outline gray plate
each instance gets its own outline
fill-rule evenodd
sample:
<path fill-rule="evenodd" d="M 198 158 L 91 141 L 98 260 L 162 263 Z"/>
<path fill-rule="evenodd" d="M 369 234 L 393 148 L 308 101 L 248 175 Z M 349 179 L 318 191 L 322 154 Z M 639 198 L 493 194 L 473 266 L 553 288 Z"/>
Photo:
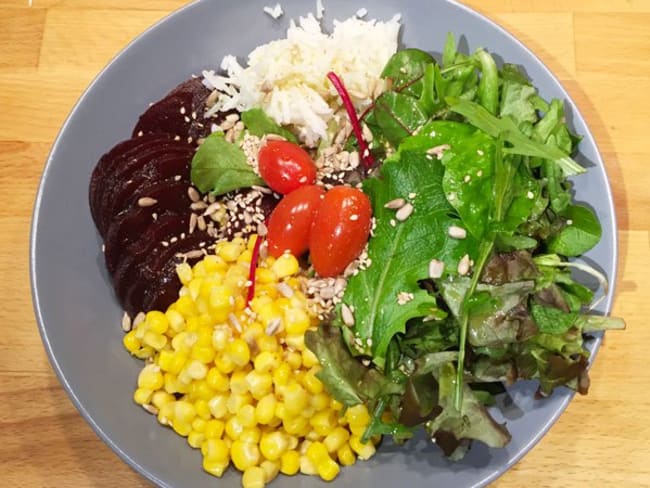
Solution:
<path fill-rule="evenodd" d="M 221 482 L 202 472 L 200 453 L 189 448 L 183 439 L 157 424 L 155 419 L 133 404 L 131 398 L 140 362 L 129 357 L 121 345 L 120 312 L 103 266 L 99 239 L 88 212 L 87 191 L 90 173 L 99 157 L 117 142 L 129 137 L 130 130 L 148 103 L 159 98 L 192 73 L 218 65 L 223 55 L 231 52 L 243 57 L 256 46 L 282 36 L 290 17 L 306 13 L 316 2 L 282 1 L 286 14 L 278 22 L 261 13 L 266 1 L 205 0 L 185 7 L 143 34 L 110 63 L 85 92 L 66 121 L 50 153 L 35 206 L 31 239 L 31 275 L 34 304 L 42 338 L 55 372 L 77 408 L 95 431 L 123 460 L 151 481 L 163 487 L 240 487 L 239 475 L 230 470 Z M 603 239 L 586 259 L 597 264 L 613 282 L 616 263 L 616 225 L 611 193 L 601 158 L 586 123 L 564 89 L 543 64 L 516 39 L 484 17 L 450 1 L 414 1 L 373 0 L 369 16 L 387 19 L 399 10 L 403 15 L 402 44 L 440 52 L 447 30 L 463 37 L 469 51 L 483 45 L 506 61 L 522 65 L 543 96 L 565 99 L 574 131 L 584 135 L 580 157 L 591 169 L 576 182 L 576 200 L 587 202 L 596 210 L 603 227 Z M 514 404 L 495 414 L 499 421 L 506 420 L 513 440 L 505 449 L 493 450 L 477 444 L 461 463 L 446 462 L 435 447 L 421 439 L 404 449 L 385 444 L 373 460 L 344 470 L 336 482 L 341 486 L 369 487 L 420 486 L 481 486 L 497 478 L 535 444 L 559 416 L 573 396 L 563 389 L 544 401 L 533 401 L 534 383 L 527 382 L 510 389 Z M 326 26 L 333 19 L 350 17 L 362 4 L 345 0 L 326 0 Z M 326 486 L 313 477 L 282 477 L 272 486 L 293 487 Z M 613 285 L 600 310 L 610 311 Z M 591 345 L 595 349 L 601 341 L 598 337 Z"/>

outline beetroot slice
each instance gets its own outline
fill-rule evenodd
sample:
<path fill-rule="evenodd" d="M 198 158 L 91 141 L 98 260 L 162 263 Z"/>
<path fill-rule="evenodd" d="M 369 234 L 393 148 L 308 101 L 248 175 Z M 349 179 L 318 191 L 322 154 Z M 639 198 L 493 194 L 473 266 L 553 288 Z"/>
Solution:
<path fill-rule="evenodd" d="M 120 161 L 119 167 L 114 169 L 111 175 L 106 177 L 104 181 L 104 188 L 98 208 L 98 226 L 100 233 L 105 232 L 117 213 L 114 208 L 115 204 L 115 195 L 123 185 L 130 183 L 132 176 L 146 166 L 161 164 L 161 161 L 171 156 L 190 158 L 193 153 L 185 147 L 179 147 L 168 145 L 166 143 L 155 148 L 150 148 L 142 153 L 133 156 L 132 158 Z"/>
<path fill-rule="evenodd" d="M 124 282 L 130 281 L 132 268 L 142 263 L 149 255 L 159 253 L 164 247 L 161 243 L 188 231 L 189 216 L 185 212 L 180 214 L 170 213 L 160 216 L 155 223 L 150 224 L 138 239 L 123 247 L 113 246 L 109 252 L 105 252 L 106 268 L 114 270 L 112 274 L 113 282 L 120 298 L 119 290 L 124 288 Z"/>
<path fill-rule="evenodd" d="M 98 213 L 100 200 L 103 193 L 106 174 L 110 173 L 112 167 L 122 159 L 130 157 L 135 153 L 148 147 L 160 145 L 163 142 L 169 140 L 169 136 L 164 134 L 150 134 L 146 136 L 129 139 L 119 143 L 101 157 L 94 169 L 91 176 L 89 187 L 89 200 L 91 213 L 96 223 Z"/>
<path fill-rule="evenodd" d="M 140 188 L 155 182 L 168 179 L 185 182 L 186 186 L 190 186 L 190 170 L 191 156 L 186 153 L 175 151 L 153 159 L 147 163 L 128 178 L 117 183 L 111 188 L 110 197 L 103 205 L 102 212 L 100 216 L 103 222 L 109 222 L 113 217 L 133 203 L 135 199 L 141 196 Z"/>
<path fill-rule="evenodd" d="M 139 311 L 147 311 L 151 309 L 149 305 L 152 300 L 148 297 L 155 293 L 155 289 L 161 281 L 169 282 L 175 280 L 174 285 L 177 294 L 181 284 L 175 276 L 175 266 L 180 260 L 176 258 L 176 254 L 190 251 L 198 248 L 201 242 L 209 242 L 209 237 L 203 232 L 196 232 L 188 237 L 179 240 L 165 248 L 161 248 L 160 252 L 149 255 L 133 272 L 133 279 L 124 296 L 123 305 L 127 311 L 132 310 L 135 314 Z"/>
<path fill-rule="evenodd" d="M 149 207 L 141 207 L 136 204 L 122 211 L 110 224 L 107 230 L 105 244 L 106 252 L 113 253 L 117 248 L 118 252 L 130 243 L 135 241 L 146 231 L 147 227 L 155 223 L 154 213 L 160 216 L 166 213 L 182 213 L 189 212 L 190 199 L 187 195 L 187 183 L 164 180 L 141 188 L 142 191 L 146 190 L 147 194 L 142 193 L 140 195 L 155 199 L 157 203 Z M 114 269 L 107 269 L 111 274 Z"/>

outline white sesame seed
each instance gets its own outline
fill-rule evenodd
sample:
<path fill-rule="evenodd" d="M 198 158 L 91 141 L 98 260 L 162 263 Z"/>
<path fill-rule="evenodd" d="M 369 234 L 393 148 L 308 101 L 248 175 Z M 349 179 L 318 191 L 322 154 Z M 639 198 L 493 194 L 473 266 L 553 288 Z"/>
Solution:
<path fill-rule="evenodd" d="M 408 198 L 412 200 L 416 198 L 417 194 L 418 193 L 412 192 L 411 191 L 408 195 Z"/>
<path fill-rule="evenodd" d="M 174 177 L 174 181 L 180 181 L 182 178 L 182 176 L 180 175 L 175 175 Z"/>
<path fill-rule="evenodd" d="M 389 222 L 392 227 L 395 227 L 396 225 L 396 221 L 394 219 L 390 219 L 390 222 Z"/>
<path fill-rule="evenodd" d="M 399 305 L 403 305 L 407 303 L 412 300 L 413 300 L 414 296 L 413 293 L 403 292 L 399 292 L 397 296 L 397 302 Z"/>
<path fill-rule="evenodd" d="M 396 213 L 395 216 L 398 221 L 404 221 L 409 218 L 412 213 L 413 213 L 414 209 L 413 205 L 409 203 L 407 203 L 399 209 Z"/>
<path fill-rule="evenodd" d="M 469 257 L 466 253 L 461 259 L 458 264 L 457 269 L 459 275 L 465 275 L 469 272 L 470 264 L 470 259 Z"/>
<path fill-rule="evenodd" d="M 532 191 L 528 191 L 526 196 L 527 196 L 528 199 L 534 199 L 534 195 L 535 196 L 533 192 Z"/>
<path fill-rule="evenodd" d="M 477 153 L 479 156 L 483 156 L 484 155 L 484 151 L 479 149 L 478 151 L 477 149 Z"/>
<path fill-rule="evenodd" d="M 482 177 L 483 173 L 483 172 L 484 171 L 481 170 L 477 171 L 476 176 L 478 177 Z"/>
<path fill-rule="evenodd" d="M 399 209 L 405 205 L 406 201 L 402 198 L 397 198 L 387 202 L 384 206 L 384 208 L 391 209 Z"/>
<path fill-rule="evenodd" d="M 569 218 L 566 222 L 567 225 L 572 225 L 573 223 L 574 222 L 570 219 Z"/>
<path fill-rule="evenodd" d="M 469 175 L 465 175 L 464 180 L 465 184 L 466 183 L 470 182 L 471 178 L 471 176 Z"/>
<path fill-rule="evenodd" d="M 441 261 L 436 259 L 432 259 L 429 264 L 429 278 L 436 279 L 441 277 L 443 273 L 444 269 L 444 263 Z"/>
<path fill-rule="evenodd" d="M 191 121 L 190 117 L 186 116 L 184 116 L 184 120 L 187 124 L 188 123 Z"/>
<path fill-rule="evenodd" d="M 180 109 L 180 113 L 181 115 L 185 115 L 186 114 L 186 110 L 184 106 L 183 105 Z"/>
<path fill-rule="evenodd" d="M 359 215 L 355 214 L 352 214 L 349 218 L 350 221 L 357 221 L 359 219 Z"/>
<path fill-rule="evenodd" d="M 456 239 L 465 239 L 467 235 L 467 233 L 465 229 L 461 227 L 453 225 L 448 228 L 448 235 L 453 238 Z"/>

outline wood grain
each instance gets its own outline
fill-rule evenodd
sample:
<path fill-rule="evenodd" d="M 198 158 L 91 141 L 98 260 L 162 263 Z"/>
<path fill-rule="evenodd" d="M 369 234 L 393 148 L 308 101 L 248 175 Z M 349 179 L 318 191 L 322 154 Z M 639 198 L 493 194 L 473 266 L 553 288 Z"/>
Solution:
<path fill-rule="evenodd" d="M 526 457 L 494 484 L 499 487 L 650 486 L 650 374 L 646 359 L 650 335 L 650 198 L 648 173 L 650 100 L 650 0 L 472 0 L 467 2 L 517 35 L 558 75 L 585 116 L 600 146 L 614 191 L 619 221 L 620 263 L 614 313 L 626 317 L 629 329 L 622 333 L 609 333 L 592 369 L 592 388 L 589 396 L 576 398 L 549 433 Z M 10 487 L 143 487 L 147 484 L 102 444 L 73 408 L 50 369 L 39 338 L 31 306 L 27 253 L 32 204 L 47 153 L 59 127 L 79 95 L 106 62 L 131 39 L 162 16 L 186 3 L 180 0 L 37 0 L 29 8 L 26 0 L 3 0 L 0 6 L 0 272 L 0 296 L 5 297 L 0 316 L 0 485 Z"/>

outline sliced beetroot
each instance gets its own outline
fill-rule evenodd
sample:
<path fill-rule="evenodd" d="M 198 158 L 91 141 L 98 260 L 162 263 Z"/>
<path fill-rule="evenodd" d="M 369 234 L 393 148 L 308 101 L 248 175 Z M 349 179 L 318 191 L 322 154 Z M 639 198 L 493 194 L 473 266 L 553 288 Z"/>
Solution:
<path fill-rule="evenodd" d="M 142 311 L 147 311 L 151 309 L 152 297 L 156 294 L 155 290 L 159 283 L 175 280 L 175 266 L 181 260 L 175 255 L 198 249 L 201 242 L 209 242 L 209 237 L 204 232 L 196 232 L 184 239 L 179 239 L 167 247 L 161 248 L 159 252 L 150 254 L 134 271 L 133 279 L 124 296 L 123 305 L 127 311 L 131 310 L 135 312 Z M 175 284 L 177 294 L 180 287 L 180 282 L 176 279 Z"/>
<path fill-rule="evenodd" d="M 150 148 L 142 153 L 133 156 L 132 158 L 121 161 L 118 167 L 114 169 L 112 175 L 106 177 L 104 181 L 104 186 L 97 211 L 97 224 L 100 234 L 105 234 L 108 227 L 117 214 L 115 202 L 115 195 L 121 190 L 124 185 L 129 185 L 134 174 L 136 174 L 146 166 L 158 165 L 165 161 L 170 157 L 192 158 L 193 152 L 186 146 L 176 146 L 172 144 L 165 143 L 155 148 Z"/>
<path fill-rule="evenodd" d="M 185 153 L 171 152 L 159 158 L 155 158 L 141 168 L 121 183 L 114 186 L 111 191 L 111 197 L 103 206 L 104 218 L 109 219 L 130 205 L 141 194 L 140 189 L 144 186 L 162 180 L 171 179 L 184 182 L 188 187 L 190 184 L 190 170 L 191 156 Z"/>
<path fill-rule="evenodd" d="M 120 161 L 124 158 L 130 158 L 132 155 L 147 149 L 149 147 L 156 147 L 165 141 L 169 140 L 169 136 L 164 134 L 149 134 L 142 137 L 137 137 L 123 141 L 115 146 L 109 151 L 102 156 L 96 165 L 91 176 L 89 187 L 89 200 L 91 213 L 96 223 L 101 197 L 103 193 L 106 175 L 110 173 L 112 168 Z"/>
<path fill-rule="evenodd" d="M 147 194 L 141 193 L 142 196 L 157 201 L 153 206 L 140 207 L 136 201 L 135 205 L 124 210 L 110 222 L 106 235 L 105 248 L 123 248 L 136 240 L 146 231 L 148 226 L 155 223 L 155 215 L 159 216 L 165 213 L 184 213 L 189 212 L 190 199 L 187 195 L 187 184 L 181 181 L 163 180 L 141 188 L 147 190 Z M 114 271 L 109 268 L 109 272 Z"/>
<path fill-rule="evenodd" d="M 160 248 L 164 248 L 162 242 L 168 242 L 171 237 L 176 236 L 188 231 L 189 215 L 185 212 L 179 214 L 173 213 L 164 214 L 148 226 L 139 238 L 123 247 L 113 246 L 106 248 L 104 255 L 107 269 L 112 271 L 113 283 L 117 290 L 124 287 L 123 283 L 131 279 L 129 270 L 143 262 L 150 254 L 160 252 Z"/>

